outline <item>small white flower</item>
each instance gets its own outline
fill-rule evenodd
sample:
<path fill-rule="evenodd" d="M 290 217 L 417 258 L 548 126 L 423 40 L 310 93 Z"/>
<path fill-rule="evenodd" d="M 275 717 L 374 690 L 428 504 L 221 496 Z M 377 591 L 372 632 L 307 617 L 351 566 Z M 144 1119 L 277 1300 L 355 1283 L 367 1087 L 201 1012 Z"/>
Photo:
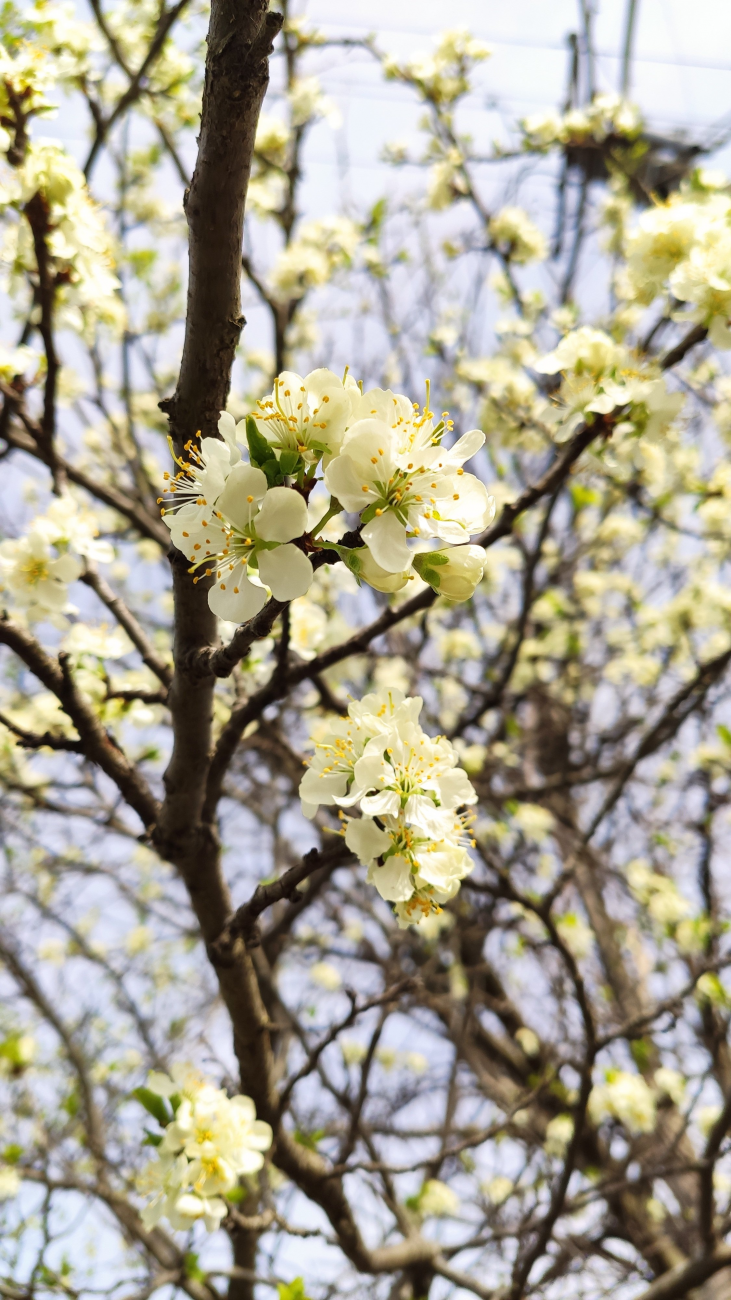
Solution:
<path fill-rule="evenodd" d="M 430 1178 L 423 1186 L 418 1198 L 418 1207 L 420 1214 L 424 1217 L 453 1217 L 459 1213 L 460 1201 L 455 1192 L 446 1184 L 440 1180 Z"/>
<path fill-rule="evenodd" d="M 312 818 L 319 805 L 346 807 L 359 806 L 362 816 L 349 818 L 345 833 L 346 844 L 368 869 L 368 878 L 385 900 L 395 903 L 400 924 L 416 923 L 454 895 L 473 865 L 466 847 L 472 842 L 468 828 L 471 817 L 462 810 L 476 802 L 477 796 L 464 771 L 459 768 L 456 750 L 443 736 L 432 740 L 417 723 L 422 704 L 420 698 L 406 699 L 399 690 L 383 690 L 349 706 L 349 718 L 334 723 L 331 732 L 317 742 L 315 756 L 299 787 L 304 814 Z"/>
<path fill-rule="evenodd" d="M 548 253 L 548 245 L 545 237 L 538 227 L 533 223 L 523 209 L 516 207 L 504 207 L 489 222 L 489 232 L 493 241 L 511 261 L 521 264 L 544 260 Z"/>
<path fill-rule="evenodd" d="M 494 1205 L 498 1206 L 505 1202 L 512 1193 L 514 1189 L 514 1185 L 511 1179 L 503 1175 L 498 1175 L 482 1185 L 482 1189 L 489 1201 Z"/>
<path fill-rule="evenodd" d="M 328 991 L 335 991 L 342 986 L 342 979 L 340 974 L 336 967 L 330 963 L 323 961 L 315 963 L 310 969 L 309 974 L 310 980 L 324 989 Z"/>
<path fill-rule="evenodd" d="M 82 567 L 78 559 L 67 553 L 59 554 L 39 529 L 34 527 L 24 537 L 0 543 L 0 592 L 7 591 L 16 605 L 26 610 L 28 618 L 32 620 L 50 619 L 56 623 L 67 606 L 67 586 L 79 577 Z"/>
<path fill-rule="evenodd" d="M 0 1202 L 14 1198 L 19 1193 L 21 1181 L 17 1171 L 14 1167 L 6 1165 L 0 1165 Z"/>
<path fill-rule="evenodd" d="M 266 601 L 265 584 L 277 600 L 288 601 L 305 594 L 312 582 L 313 570 L 309 558 L 291 542 L 303 533 L 307 525 L 307 507 L 304 498 L 293 489 L 281 485 L 269 489 L 264 471 L 246 463 L 238 462 L 228 472 L 225 483 L 217 497 L 211 519 L 195 520 L 190 510 L 201 511 L 198 506 L 180 508 L 169 523 L 173 540 L 192 562 L 192 570 L 207 565 L 204 571 L 216 577 L 208 597 L 210 609 L 221 619 L 241 623 L 257 614 Z M 251 582 L 249 572 L 255 572 L 259 581 Z"/>
<path fill-rule="evenodd" d="M 632 1135 L 654 1131 L 656 1119 L 656 1098 L 652 1090 L 641 1076 L 617 1069 L 610 1069 L 605 1072 L 605 1082 L 594 1087 L 589 1098 L 589 1112 L 594 1122 L 599 1123 L 604 1117 L 613 1117 L 620 1121 Z"/>
<path fill-rule="evenodd" d="M 165 1216 L 175 1229 L 186 1230 L 201 1218 L 208 1231 L 215 1231 L 228 1210 L 221 1197 L 234 1188 L 239 1177 L 255 1174 L 263 1165 L 263 1152 L 271 1146 L 272 1132 L 269 1125 L 257 1120 L 254 1105 L 250 1098 L 241 1095 L 231 1098 L 201 1077 L 193 1067 L 175 1065 L 170 1076 L 154 1071 L 148 1077 L 148 1088 L 159 1096 L 173 1099 L 177 1107 L 174 1117 L 166 1127 L 156 1158 L 142 1172 L 138 1180 L 139 1191 L 152 1198 L 141 1213 L 143 1221 L 148 1229 Z"/>
<path fill-rule="evenodd" d="M 535 1032 L 526 1026 L 523 1026 L 515 1032 L 515 1037 L 525 1054 L 529 1057 L 535 1057 L 539 1055 L 540 1051 L 540 1042 L 538 1037 Z"/>
<path fill-rule="evenodd" d="M 328 460 L 338 451 L 347 427 L 354 398 L 360 397 L 360 391 L 352 380 L 344 382 L 328 369 L 317 369 L 303 378 L 292 372 L 283 372 L 276 378 L 272 394 L 258 402 L 254 416 L 258 429 L 278 453 L 290 452 L 302 458 L 305 464 L 314 466 L 324 455 Z"/>
<path fill-rule="evenodd" d="M 482 547 L 474 545 L 464 545 L 443 549 L 424 551 L 414 556 L 414 567 L 421 577 L 440 595 L 449 600 L 460 603 L 471 599 L 482 578 L 485 565 L 485 552 Z"/>
<path fill-rule="evenodd" d="M 548 1156 L 562 1158 L 573 1135 L 574 1129 L 574 1122 L 570 1115 L 560 1115 L 549 1121 L 546 1127 L 546 1138 L 544 1144 L 544 1148 Z"/>

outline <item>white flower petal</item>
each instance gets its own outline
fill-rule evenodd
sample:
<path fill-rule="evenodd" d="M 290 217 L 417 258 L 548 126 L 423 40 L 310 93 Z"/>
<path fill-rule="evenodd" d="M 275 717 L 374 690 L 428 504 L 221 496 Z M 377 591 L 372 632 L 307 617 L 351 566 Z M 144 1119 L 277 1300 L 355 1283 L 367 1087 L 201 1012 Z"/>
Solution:
<path fill-rule="evenodd" d="M 256 521 L 256 529 L 259 537 L 263 540 L 284 543 L 290 542 L 304 533 L 307 527 L 307 506 L 303 497 L 292 488 L 282 487 L 274 487 L 267 492 Z"/>
<path fill-rule="evenodd" d="M 262 587 L 256 586 L 245 577 L 234 577 L 235 572 L 225 583 L 218 582 L 209 590 L 208 597 L 209 607 L 218 618 L 237 623 L 244 623 L 256 615 L 263 607 L 266 602 L 266 592 Z"/>
<path fill-rule="evenodd" d="M 447 452 L 449 463 L 461 465 L 473 457 L 485 443 L 485 435 L 481 430 L 473 429 L 461 436 L 457 441 Z"/>
<path fill-rule="evenodd" d="M 394 513 L 389 510 L 376 517 L 361 530 L 362 537 L 368 546 L 376 563 L 388 572 L 400 574 L 409 569 L 411 562 L 411 556 L 406 540 L 406 530 Z"/>
<path fill-rule="evenodd" d="M 408 900 L 414 892 L 414 880 L 407 860 L 400 856 L 395 856 L 388 859 L 382 866 L 374 864 L 370 866 L 368 873 L 368 882 L 374 884 L 382 898 L 387 901 L 396 902 L 403 902 Z"/>
<path fill-rule="evenodd" d="M 79 561 L 73 556 L 69 554 L 63 554 L 58 558 L 51 562 L 48 567 L 51 576 L 63 582 L 68 583 L 75 581 L 79 576 L 82 571 L 82 567 Z"/>
<path fill-rule="evenodd" d="M 282 601 L 289 601 L 303 595 L 309 590 L 314 574 L 311 562 L 297 547 L 291 544 L 286 544 L 269 551 L 261 552 L 258 557 L 260 575 L 262 582 L 269 586 L 275 599 Z"/>
<path fill-rule="evenodd" d="M 239 462 L 232 470 L 217 503 L 217 508 L 231 523 L 244 532 L 250 527 L 253 519 L 258 519 L 257 511 L 267 492 L 267 480 L 263 471 L 246 463 Z"/>
<path fill-rule="evenodd" d="M 389 835 L 377 826 L 370 818 L 353 819 L 348 821 L 345 837 L 345 842 L 347 846 L 358 858 L 361 862 L 367 865 L 387 850 L 391 843 Z"/>

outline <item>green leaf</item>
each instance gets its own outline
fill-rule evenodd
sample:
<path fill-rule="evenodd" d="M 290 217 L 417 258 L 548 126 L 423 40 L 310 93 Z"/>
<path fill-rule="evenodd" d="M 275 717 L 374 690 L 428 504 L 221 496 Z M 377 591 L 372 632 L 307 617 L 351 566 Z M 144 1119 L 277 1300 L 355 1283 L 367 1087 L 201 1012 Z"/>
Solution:
<path fill-rule="evenodd" d="M 279 461 L 271 454 L 270 457 L 259 466 L 265 473 L 269 487 L 283 484 L 284 476 L 281 470 Z"/>
<path fill-rule="evenodd" d="M 162 1127 L 166 1127 L 171 1121 L 171 1115 L 162 1097 L 145 1087 L 137 1087 L 131 1094 L 158 1122 Z"/>
<path fill-rule="evenodd" d="M 294 475 L 300 465 L 300 457 L 298 453 L 294 451 L 283 451 L 280 456 L 279 461 L 279 467 L 283 475 L 288 476 Z"/>
<path fill-rule="evenodd" d="M 143 1146 L 159 1147 L 163 1140 L 163 1136 L 159 1134 L 155 1134 L 150 1131 L 151 1130 L 145 1129 L 146 1136 L 142 1143 Z"/>
<path fill-rule="evenodd" d="M 724 744 L 731 747 L 731 730 L 724 724 L 718 724 L 716 728 L 717 734 Z"/>
<path fill-rule="evenodd" d="M 441 582 L 440 576 L 436 570 L 429 568 L 425 568 L 420 575 L 433 589 L 438 590 Z"/>
<path fill-rule="evenodd" d="M 257 467 L 263 467 L 266 461 L 273 457 L 274 453 L 270 444 L 259 431 L 253 416 L 249 415 L 246 419 L 246 435 L 250 456 L 251 464 Z"/>
<path fill-rule="evenodd" d="M 418 552 L 413 558 L 413 565 L 420 577 L 435 589 L 440 587 L 440 579 L 437 569 L 449 563 L 448 557 L 439 551 Z"/>
<path fill-rule="evenodd" d="M 579 510 L 586 506 L 597 504 L 600 500 L 600 494 L 594 489 L 581 485 L 572 485 L 570 488 L 570 493 L 573 505 L 575 510 Z"/>
<path fill-rule="evenodd" d="M 341 559 L 353 574 L 360 585 L 361 578 L 362 562 L 358 551 L 366 548 L 350 548 L 344 547 L 334 544 L 329 544 L 328 548 L 337 552 Z"/>
<path fill-rule="evenodd" d="M 310 1300 L 305 1291 L 304 1278 L 298 1277 L 288 1284 L 282 1283 L 278 1284 L 278 1300 Z"/>
<path fill-rule="evenodd" d="M 237 1186 L 224 1193 L 225 1200 L 233 1204 L 239 1204 L 244 1198 L 246 1194 L 244 1188 Z"/>
<path fill-rule="evenodd" d="M 638 1038 L 630 1042 L 630 1050 L 633 1058 L 639 1069 L 642 1070 L 647 1069 L 651 1058 L 652 1044 L 645 1038 Z"/>
<path fill-rule="evenodd" d="M 374 205 L 371 211 L 369 224 L 374 231 L 378 231 L 382 225 L 386 215 L 387 207 L 387 203 L 385 197 L 381 197 Z"/>
<path fill-rule="evenodd" d="M 62 1108 L 72 1119 L 77 1115 L 80 1107 L 80 1100 L 78 1092 L 72 1091 L 61 1103 Z"/>
<path fill-rule="evenodd" d="M 17 1144 L 10 1144 L 2 1151 L 2 1159 L 7 1164 L 14 1165 L 19 1161 L 23 1154 L 23 1148 Z"/>
<path fill-rule="evenodd" d="M 316 1151 L 318 1147 L 318 1143 L 326 1136 L 326 1129 L 318 1129 L 310 1133 L 306 1133 L 299 1129 L 295 1131 L 295 1141 L 300 1145 L 312 1151 Z"/>
<path fill-rule="evenodd" d="M 200 1267 L 198 1263 L 198 1255 L 193 1252 L 187 1252 L 184 1256 L 184 1268 L 186 1277 L 192 1280 L 201 1282 L 205 1282 L 207 1275 Z"/>

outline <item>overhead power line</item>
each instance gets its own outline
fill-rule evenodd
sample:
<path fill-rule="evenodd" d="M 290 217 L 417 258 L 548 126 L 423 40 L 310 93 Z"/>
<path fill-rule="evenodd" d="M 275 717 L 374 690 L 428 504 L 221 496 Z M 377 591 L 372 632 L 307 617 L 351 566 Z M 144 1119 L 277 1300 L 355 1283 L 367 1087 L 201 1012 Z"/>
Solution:
<path fill-rule="evenodd" d="M 649 64 L 667 67 L 717 71 L 731 73 L 731 64 L 717 62 L 710 60 L 673 60 L 650 54 L 636 54 L 632 53 L 632 64 Z M 492 37 L 485 33 L 475 31 L 475 35 L 493 46 L 515 47 L 566 54 L 566 42 L 536 41 L 520 37 Z M 373 31 L 373 27 L 367 23 L 356 20 L 350 21 L 331 19 L 321 19 L 321 25 L 347 30 L 357 29 L 369 33 Z M 378 30 L 396 32 L 406 35 L 434 35 L 434 28 L 419 28 L 379 23 Z M 612 50 L 596 48 L 594 52 L 598 57 L 620 61 L 625 57 Z"/>

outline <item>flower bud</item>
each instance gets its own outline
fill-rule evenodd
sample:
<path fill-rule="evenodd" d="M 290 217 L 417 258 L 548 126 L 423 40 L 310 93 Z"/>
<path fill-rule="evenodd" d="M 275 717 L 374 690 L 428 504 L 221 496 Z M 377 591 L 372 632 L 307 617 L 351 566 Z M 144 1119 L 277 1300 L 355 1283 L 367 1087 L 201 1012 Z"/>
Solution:
<path fill-rule="evenodd" d="M 377 563 L 368 547 L 360 547 L 350 552 L 350 557 L 346 562 L 359 579 L 363 581 L 376 590 L 386 593 L 393 593 L 402 589 L 406 584 L 409 576 L 407 572 L 392 573 L 386 570 Z"/>
<path fill-rule="evenodd" d="M 454 547 L 417 553 L 413 560 L 414 567 L 419 574 L 438 594 L 456 602 L 464 602 L 470 599 L 482 578 L 485 562 L 485 553 L 483 548 L 475 545 L 462 545 Z"/>

